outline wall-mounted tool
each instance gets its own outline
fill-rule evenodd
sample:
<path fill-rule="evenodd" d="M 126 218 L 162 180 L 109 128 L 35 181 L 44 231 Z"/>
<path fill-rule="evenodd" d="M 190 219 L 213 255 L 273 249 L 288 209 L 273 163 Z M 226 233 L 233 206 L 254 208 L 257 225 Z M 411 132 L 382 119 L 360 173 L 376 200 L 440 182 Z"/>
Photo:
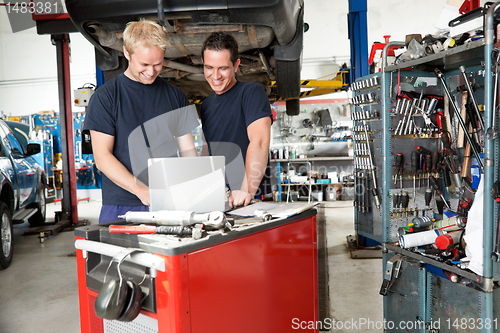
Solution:
<path fill-rule="evenodd" d="M 488 140 L 495 140 L 498 136 L 498 132 L 496 128 L 497 119 L 498 115 L 498 108 L 497 103 L 499 91 L 498 90 L 498 82 L 500 78 L 500 52 L 496 49 L 493 54 L 493 58 L 495 59 L 494 64 L 494 80 L 493 99 L 491 115 L 492 122 L 491 123 L 491 127 L 486 131 Z"/>
<path fill-rule="evenodd" d="M 471 85 L 466 73 L 466 70 L 464 66 L 460 66 L 459 69 L 464 79 L 468 93 L 472 101 L 476 115 L 479 121 L 480 125 L 482 131 L 485 132 L 485 126 L 484 121 L 481 116 L 478 103 L 476 99 Z M 466 128 L 464 126 L 463 131 L 466 131 Z"/>
<path fill-rule="evenodd" d="M 387 296 L 389 290 L 399 276 L 401 271 L 402 259 L 402 255 L 396 254 L 386 262 L 386 268 L 384 274 L 384 279 L 379 293 L 383 296 Z"/>
<path fill-rule="evenodd" d="M 436 67 L 435 72 L 436 77 L 440 80 L 444 90 L 453 108 L 455 112 L 455 115 L 460 125 L 464 132 L 466 138 L 470 145 L 475 157 L 476 157 L 479 166 L 482 172 L 484 172 L 484 166 L 478 151 L 473 141 L 461 116 L 460 111 L 454 102 L 454 100 L 444 78 L 444 74 L 438 69 Z"/>
<path fill-rule="evenodd" d="M 440 190 L 435 178 L 432 176 L 429 177 L 429 178 L 431 186 L 436 193 L 441 199 L 446 207 L 450 210 L 451 210 L 451 208 Z"/>
<path fill-rule="evenodd" d="M 381 201 L 378 193 L 378 189 L 376 180 L 375 165 L 373 161 L 373 157 L 371 152 L 369 136 L 368 135 L 366 122 L 363 119 L 363 123 L 365 135 L 365 139 L 367 144 L 367 148 L 369 157 L 371 174 L 372 174 L 372 190 L 371 188 L 373 199 L 378 210 L 379 208 L 380 210 Z"/>
<path fill-rule="evenodd" d="M 416 199 L 416 176 L 418 171 L 419 161 L 419 153 L 418 153 L 415 151 L 413 151 L 411 155 L 411 171 L 413 175 L 413 199 L 414 203 Z"/>
<path fill-rule="evenodd" d="M 404 159 L 402 154 L 401 153 L 397 153 L 399 154 L 396 154 L 395 165 L 396 169 L 395 178 L 395 185 L 397 184 L 398 174 L 400 177 L 401 185 L 402 187 L 402 176 L 404 169 Z"/>

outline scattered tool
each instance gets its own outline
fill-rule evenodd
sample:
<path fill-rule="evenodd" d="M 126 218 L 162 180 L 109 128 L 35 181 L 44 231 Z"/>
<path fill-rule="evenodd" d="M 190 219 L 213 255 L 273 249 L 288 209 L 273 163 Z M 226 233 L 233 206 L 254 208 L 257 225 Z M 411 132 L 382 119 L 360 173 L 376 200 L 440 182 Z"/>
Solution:
<path fill-rule="evenodd" d="M 140 225 L 109 225 L 109 233 L 120 233 L 143 234 L 161 234 L 181 236 L 189 236 L 195 239 L 200 239 L 206 235 L 206 232 L 202 229 L 200 223 L 199 227 L 195 227 L 175 226 L 162 226 Z"/>
<path fill-rule="evenodd" d="M 161 210 L 163 211 L 151 212 L 130 211 L 123 215 L 117 217 L 125 219 L 128 222 L 133 222 L 154 223 L 162 225 L 178 226 L 176 225 L 187 226 L 202 223 L 207 226 L 217 229 L 223 229 L 229 225 L 223 212 L 217 211 L 214 212 L 201 214 L 190 211 L 171 211 Z"/>
<path fill-rule="evenodd" d="M 272 218 L 272 214 L 271 214 L 266 211 L 262 209 L 257 209 L 256 211 L 255 209 L 254 215 L 255 217 L 259 217 L 263 219 L 261 220 L 264 222 L 270 221 Z"/>

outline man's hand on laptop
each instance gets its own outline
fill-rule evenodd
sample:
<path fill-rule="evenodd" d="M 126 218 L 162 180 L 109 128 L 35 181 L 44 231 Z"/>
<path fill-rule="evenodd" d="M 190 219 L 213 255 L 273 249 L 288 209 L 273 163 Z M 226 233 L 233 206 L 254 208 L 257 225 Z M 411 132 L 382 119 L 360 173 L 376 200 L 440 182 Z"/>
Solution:
<path fill-rule="evenodd" d="M 231 194 L 229 198 L 229 203 L 231 207 L 244 206 L 248 205 L 254 197 L 252 194 L 245 191 L 239 190 L 233 190 L 235 191 L 231 191 Z"/>
<path fill-rule="evenodd" d="M 150 204 L 150 199 L 149 188 L 144 185 L 140 186 L 138 186 L 134 191 L 134 193 L 141 201 L 144 205 L 149 206 Z"/>

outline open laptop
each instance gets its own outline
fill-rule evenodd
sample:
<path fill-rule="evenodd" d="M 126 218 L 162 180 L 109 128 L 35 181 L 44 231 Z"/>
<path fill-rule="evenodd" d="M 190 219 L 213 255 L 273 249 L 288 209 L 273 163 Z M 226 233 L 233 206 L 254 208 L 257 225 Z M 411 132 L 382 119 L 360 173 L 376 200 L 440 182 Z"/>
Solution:
<path fill-rule="evenodd" d="M 148 161 L 148 171 L 150 194 L 150 211 L 170 210 L 183 211 L 193 211 L 197 213 L 205 213 L 215 211 L 225 211 L 227 206 L 226 196 L 225 165 L 225 156 L 201 156 L 194 157 L 150 158 Z"/>

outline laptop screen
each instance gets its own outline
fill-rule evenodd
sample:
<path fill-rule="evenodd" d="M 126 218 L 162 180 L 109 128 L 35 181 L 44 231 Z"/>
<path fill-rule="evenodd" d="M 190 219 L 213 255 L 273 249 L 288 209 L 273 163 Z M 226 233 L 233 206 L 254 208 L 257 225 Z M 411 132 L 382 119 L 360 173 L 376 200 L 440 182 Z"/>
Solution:
<path fill-rule="evenodd" d="M 225 181 L 225 156 L 201 156 L 194 157 L 150 158 L 148 161 L 148 172 L 150 195 L 150 211 L 168 210 L 185 211 L 193 211 L 197 213 L 203 213 L 215 211 L 224 211 L 226 206 L 225 202 L 226 198 Z"/>

